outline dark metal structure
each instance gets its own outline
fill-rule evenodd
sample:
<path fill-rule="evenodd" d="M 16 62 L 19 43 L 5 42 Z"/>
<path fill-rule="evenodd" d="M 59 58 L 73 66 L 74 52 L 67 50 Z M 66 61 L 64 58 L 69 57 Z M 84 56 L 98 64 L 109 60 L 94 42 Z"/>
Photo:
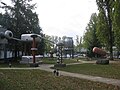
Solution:
<path fill-rule="evenodd" d="M 73 58 L 74 58 L 74 45 L 73 38 L 71 37 L 66 37 L 64 43 L 64 53 L 67 58 L 67 54 L 71 55 L 69 56 Z"/>

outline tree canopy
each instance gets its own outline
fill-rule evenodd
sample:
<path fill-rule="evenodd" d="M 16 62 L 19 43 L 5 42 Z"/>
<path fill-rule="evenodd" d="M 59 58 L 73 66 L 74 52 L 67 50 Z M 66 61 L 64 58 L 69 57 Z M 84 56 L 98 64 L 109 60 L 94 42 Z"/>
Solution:
<path fill-rule="evenodd" d="M 1 2 L 1 5 L 2 3 L 1 8 L 6 12 L 4 13 L 0 13 L 0 24 L 2 27 L 12 31 L 15 38 L 19 38 L 20 39 L 22 34 L 27 34 L 34 33 L 38 34 L 43 35 L 41 31 L 42 31 L 42 29 L 39 24 L 39 19 L 37 13 L 35 11 L 35 7 L 36 9 L 35 5 L 37 4 L 32 4 L 31 1 L 33 0 L 11 0 L 12 4 L 10 5 L 5 4 L 7 3 Z M 21 46 L 23 46 L 22 43 L 19 42 L 15 43 L 17 42 L 12 42 L 14 46 L 15 53 L 15 57 L 19 56 L 17 54 L 17 52 L 20 50 L 21 51 L 23 47 Z M 40 47 L 41 48 L 37 48 L 42 51 L 41 53 L 45 52 L 44 51 L 44 43 L 43 43 L 39 45 Z M 44 42 L 44 40 L 41 40 L 41 42 Z M 31 45 L 28 47 L 31 48 Z"/>
<path fill-rule="evenodd" d="M 36 13 L 37 12 L 32 11 L 35 9 L 35 4 L 30 5 L 32 4 L 29 3 L 33 0 L 10 0 L 12 1 L 12 5 L 10 6 L 4 3 L 2 3 L 2 8 L 5 9 L 5 14 L 3 14 L 3 18 L 2 18 L 3 20 L 1 21 L 5 20 L 7 22 L 1 23 L 1 27 L 2 26 L 10 30 L 14 33 L 15 33 L 15 37 L 18 38 L 20 38 L 21 34 L 26 33 L 36 33 L 40 34 L 41 29 L 42 30 L 39 25 L 39 21 L 38 16 Z"/>
<path fill-rule="evenodd" d="M 84 44 L 87 48 L 93 45 L 94 45 L 94 43 L 92 44 L 93 39 L 97 38 L 101 45 L 101 46 L 106 48 L 110 53 L 110 58 L 112 61 L 113 57 L 113 46 L 117 47 L 118 51 L 120 50 L 120 1 L 118 0 L 96 0 L 96 1 L 98 8 L 99 11 L 97 16 L 96 14 L 96 21 L 95 19 L 96 24 L 91 23 L 91 20 L 95 20 L 91 18 L 89 23 L 86 29 L 86 31 L 84 37 Z M 92 28 L 93 30 L 95 26 L 96 27 L 95 29 L 95 33 L 93 36 Z M 94 16 L 95 18 L 95 15 Z M 95 35 L 97 36 L 94 36 Z"/>
<path fill-rule="evenodd" d="M 83 40 L 85 41 L 83 42 L 85 47 L 88 49 L 88 56 L 92 57 L 93 56 L 95 55 L 93 54 L 92 49 L 95 47 L 101 47 L 101 45 L 98 39 L 97 38 L 96 32 L 97 28 L 97 14 L 95 13 L 94 12 L 91 16 L 91 18 L 86 28 L 86 30 Z"/>
<path fill-rule="evenodd" d="M 116 0 L 114 1 L 114 5 L 113 18 L 113 26 L 114 36 L 115 42 L 114 42 L 116 47 L 117 47 L 118 50 L 120 50 L 120 0 Z"/>

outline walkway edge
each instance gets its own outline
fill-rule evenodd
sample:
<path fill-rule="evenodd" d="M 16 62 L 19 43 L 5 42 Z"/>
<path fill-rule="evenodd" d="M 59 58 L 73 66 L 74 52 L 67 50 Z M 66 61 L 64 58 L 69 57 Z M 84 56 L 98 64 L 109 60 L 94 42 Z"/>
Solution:
<path fill-rule="evenodd" d="M 62 71 L 60 71 L 60 74 L 65 76 L 76 77 L 82 79 L 90 80 L 91 81 L 100 82 L 104 83 L 109 84 L 120 86 L 120 80 L 107 78 L 100 77 L 87 75 L 81 74 L 73 73 Z"/>

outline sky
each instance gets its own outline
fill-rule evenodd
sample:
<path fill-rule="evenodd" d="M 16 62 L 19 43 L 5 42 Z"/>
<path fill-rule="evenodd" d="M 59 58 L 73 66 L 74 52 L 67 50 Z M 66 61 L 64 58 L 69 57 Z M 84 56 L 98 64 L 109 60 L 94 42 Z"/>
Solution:
<path fill-rule="evenodd" d="M 76 37 L 76 35 L 83 36 L 84 32 L 86 27 L 89 22 L 92 13 L 98 12 L 97 11 L 97 6 L 95 0 L 37 0 L 34 2 L 37 2 L 37 7 L 36 11 L 39 15 L 40 25 L 42 28 L 44 33 L 48 35 L 63 36 Z"/>
<path fill-rule="evenodd" d="M 76 35 L 81 36 L 83 36 L 86 27 L 89 22 L 92 13 L 98 12 L 97 11 L 97 6 L 95 0 L 33 0 L 33 3 L 36 3 L 36 7 L 37 7 L 35 11 L 36 11 L 39 17 L 39 22 L 44 34 L 58 36 L 60 37 L 65 36 L 76 38 Z M 2 0 L 3 2 L 7 2 L 7 3 L 11 0 Z"/>

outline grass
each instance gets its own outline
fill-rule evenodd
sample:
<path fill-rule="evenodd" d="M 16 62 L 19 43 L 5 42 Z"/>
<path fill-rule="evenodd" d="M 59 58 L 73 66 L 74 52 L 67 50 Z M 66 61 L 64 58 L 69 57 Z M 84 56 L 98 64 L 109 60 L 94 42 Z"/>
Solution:
<path fill-rule="evenodd" d="M 43 58 L 42 62 L 43 60 L 43 63 L 48 64 L 56 64 L 57 60 L 57 58 Z M 75 59 L 63 59 L 63 63 L 67 64 L 70 63 L 76 63 L 78 61 Z"/>
<path fill-rule="evenodd" d="M 28 64 L 21 64 L 17 62 L 12 62 L 11 65 L 11 67 L 17 67 L 22 68 L 31 66 Z M 5 67 L 9 67 L 9 63 L 0 63 L 0 67 L 4 68 Z"/>
<path fill-rule="evenodd" d="M 57 59 L 55 58 L 43 58 L 42 60 L 44 64 L 56 64 Z M 28 64 L 21 64 L 18 62 L 12 62 L 11 65 L 12 63 L 12 67 L 17 67 L 22 68 L 31 66 Z M 76 63 L 77 62 L 76 59 L 63 59 L 63 63 L 67 63 L 65 64 L 72 63 Z M 0 63 L 0 68 L 3 67 L 1 68 L 8 67 L 9 67 L 9 63 L 2 63 L 4 62 Z"/>
<path fill-rule="evenodd" d="M 39 70 L 0 70 L 0 90 L 119 90 L 120 88 L 120 87 L 115 86 L 111 85 L 109 85 L 97 82 L 94 82 L 87 80 L 80 79 L 76 78 L 61 76 L 55 76 L 51 73 Z"/>
<path fill-rule="evenodd" d="M 56 58 L 43 58 L 42 60 L 44 64 L 55 64 L 56 62 Z"/>
<path fill-rule="evenodd" d="M 74 65 L 67 65 L 69 66 L 62 68 L 64 67 L 58 69 L 60 69 L 61 70 L 70 72 L 83 74 L 97 76 L 105 77 L 109 78 L 120 79 L 120 63 L 114 63 L 107 65 L 101 65 L 86 63 L 82 64 Z"/>

